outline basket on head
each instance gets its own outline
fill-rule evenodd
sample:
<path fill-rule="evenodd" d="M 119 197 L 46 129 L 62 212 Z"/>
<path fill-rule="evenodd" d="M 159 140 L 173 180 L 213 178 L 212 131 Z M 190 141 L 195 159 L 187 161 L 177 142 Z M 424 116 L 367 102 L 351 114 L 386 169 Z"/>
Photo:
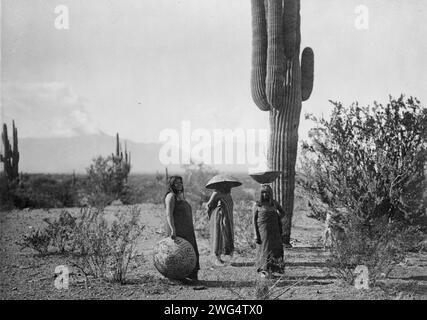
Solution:
<path fill-rule="evenodd" d="M 212 179 L 209 180 L 205 187 L 208 189 L 217 189 L 217 188 L 225 185 L 231 188 L 239 186 L 243 184 L 240 182 L 235 178 L 229 175 L 223 174 L 222 174 L 214 176 Z"/>
<path fill-rule="evenodd" d="M 190 242 L 180 237 L 178 237 L 174 240 L 168 237 L 158 242 L 154 248 L 154 252 L 153 261 L 156 268 L 162 275 L 170 279 L 183 279 L 192 273 L 195 267 L 197 262 L 196 252 Z"/>
<path fill-rule="evenodd" d="M 282 172 L 280 171 L 267 171 L 263 172 L 255 173 L 250 174 L 250 178 L 251 177 L 257 182 L 261 184 L 266 184 L 271 183 L 279 177 Z"/>

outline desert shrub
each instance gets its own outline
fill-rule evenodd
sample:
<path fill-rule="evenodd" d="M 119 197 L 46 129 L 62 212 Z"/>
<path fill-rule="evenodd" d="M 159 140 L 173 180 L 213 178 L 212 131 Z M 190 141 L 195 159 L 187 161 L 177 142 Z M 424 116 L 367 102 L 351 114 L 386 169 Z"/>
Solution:
<path fill-rule="evenodd" d="M 86 193 L 90 205 L 101 208 L 107 205 L 117 199 L 125 199 L 129 189 L 126 182 L 128 177 L 129 171 L 119 164 L 117 162 L 112 156 L 105 157 L 99 156 L 93 160 L 93 162 L 87 169 Z"/>
<path fill-rule="evenodd" d="M 75 234 L 74 234 L 76 226 L 76 220 L 67 210 L 62 210 L 58 218 L 54 220 L 47 218 L 43 219 L 48 225 L 45 230 L 46 234 L 50 237 L 52 246 L 56 247 L 60 253 L 64 253 L 68 249 L 72 249 L 74 240 Z"/>
<path fill-rule="evenodd" d="M 413 238 L 402 237 L 410 232 L 414 235 L 421 235 L 413 230 L 426 226 L 425 200 L 426 180 L 424 175 L 427 151 L 427 110 L 414 98 L 404 99 L 403 95 L 397 99 L 391 98 L 386 107 L 375 102 L 374 107 L 360 107 L 356 103 L 345 109 L 340 102 L 331 102 L 334 106 L 330 120 L 318 119 L 311 115 L 307 116 L 317 124 L 309 133 L 310 142 L 303 142 L 304 155 L 302 168 L 306 177 L 302 184 L 334 212 L 343 207 L 348 216 L 344 220 L 345 237 L 335 244 L 332 253 L 332 260 L 336 260 L 335 266 L 346 265 L 349 260 L 359 265 L 372 261 L 370 272 L 376 274 L 389 265 L 386 261 L 398 261 L 401 257 L 402 250 L 406 250 Z"/>
<path fill-rule="evenodd" d="M 60 202 L 62 204 L 61 207 L 75 207 L 79 205 L 78 200 L 78 194 L 79 186 L 72 177 L 71 177 L 61 180 L 60 182 L 57 186 L 56 197 Z"/>
<path fill-rule="evenodd" d="M 166 184 L 164 180 L 160 179 L 156 179 L 156 177 L 151 175 L 136 175 L 134 176 L 130 176 L 128 181 L 129 191 L 124 198 L 124 203 L 133 204 L 144 203 L 163 204 L 164 198 L 166 191 Z"/>
<path fill-rule="evenodd" d="M 78 197 L 77 197 L 79 186 L 75 178 L 69 177 L 37 174 L 35 175 L 21 174 L 19 180 L 6 183 L 0 176 L 0 189 L 4 188 L 6 192 L 2 192 L 0 197 L 5 199 L 5 202 L 1 201 L 2 207 L 5 203 L 10 208 L 47 208 L 72 207 L 78 205 Z"/>
<path fill-rule="evenodd" d="M 342 233 L 333 239 L 331 247 L 331 257 L 327 264 L 334 269 L 339 278 L 350 284 L 354 283 L 355 277 L 354 270 L 357 265 L 364 265 L 368 267 L 370 284 L 375 285 L 378 279 L 388 276 L 395 266 L 401 262 L 404 258 L 406 253 L 418 243 L 420 232 L 419 227 L 402 225 L 402 222 L 395 222 L 389 223 L 385 218 L 378 218 L 374 223 L 367 225 L 361 219 L 354 215 L 350 215 L 343 224 L 344 228 Z"/>
<path fill-rule="evenodd" d="M 111 242 L 111 248 L 112 260 L 110 267 L 113 273 L 113 280 L 117 282 L 124 283 L 130 266 L 132 262 L 135 262 L 138 257 L 135 252 L 137 242 L 143 231 L 144 226 L 140 226 L 138 222 L 140 214 L 140 212 L 137 206 L 132 206 L 128 215 L 118 214 L 118 220 L 114 221 L 109 231 L 109 238 Z"/>
<path fill-rule="evenodd" d="M 32 229 L 29 233 L 24 234 L 19 242 L 17 242 L 21 249 L 29 248 L 34 250 L 38 252 L 42 255 L 46 255 L 48 253 L 49 245 L 51 241 L 50 237 L 44 229 Z"/>
<path fill-rule="evenodd" d="M 14 207 L 14 203 L 13 195 L 11 191 L 11 186 L 9 180 L 5 174 L 4 172 L 0 172 L 0 210 L 8 210 Z"/>
<path fill-rule="evenodd" d="M 191 204 L 193 208 L 200 208 L 203 204 L 203 203 L 208 201 L 212 192 L 212 191 L 205 188 L 206 183 L 214 176 L 219 173 L 217 171 L 207 166 L 202 163 L 196 163 L 191 160 L 191 163 L 183 166 L 185 171 L 183 176 L 185 193 L 187 199 Z"/>
<path fill-rule="evenodd" d="M 138 222 L 140 210 L 137 206 L 132 206 L 128 212 L 117 212 L 112 223 L 109 224 L 105 216 L 104 210 L 99 208 L 85 208 L 81 209 L 81 214 L 76 223 L 75 236 L 75 249 L 78 254 L 72 264 L 79 269 L 86 275 L 91 275 L 97 278 L 112 278 L 110 279 L 124 284 L 129 269 L 141 256 L 136 254 L 136 245 L 144 229 Z"/>
<path fill-rule="evenodd" d="M 333 102 L 334 108 L 330 121 L 309 116 L 318 126 L 310 131 L 310 143 L 303 143 L 303 148 L 306 152 L 306 174 L 311 175 L 311 189 L 321 196 L 321 200 L 332 207 L 344 206 L 360 217 L 366 220 L 385 215 L 394 220 L 406 221 L 411 224 L 425 222 L 425 198 L 422 193 L 426 190 L 425 168 L 427 149 L 427 110 L 419 105 L 419 101 L 412 98 L 404 100 L 403 96 L 398 99 L 391 98 L 386 106 L 376 103 L 374 107 L 360 107 L 356 104 L 344 109 L 341 103 Z"/>
<path fill-rule="evenodd" d="M 231 194 L 234 202 L 238 203 L 246 201 L 257 201 L 256 197 L 258 189 L 260 189 L 258 184 L 257 189 L 238 187 L 231 190 Z"/>
<path fill-rule="evenodd" d="M 80 269 L 84 274 L 96 277 L 105 277 L 107 270 L 107 261 L 110 250 L 108 243 L 108 224 L 106 220 L 103 216 L 104 212 L 103 209 L 97 208 L 81 208 L 80 215 L 76 223 L 75 234 L 73 248 L 79 255 L 77 261 L 74 265 Z"/>

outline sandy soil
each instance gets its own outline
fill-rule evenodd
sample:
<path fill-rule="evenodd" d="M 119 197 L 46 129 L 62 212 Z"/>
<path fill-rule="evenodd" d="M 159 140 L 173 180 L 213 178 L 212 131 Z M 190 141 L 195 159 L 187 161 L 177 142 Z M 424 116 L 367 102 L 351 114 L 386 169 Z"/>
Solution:
<path fill-rule="evenodd" d="M 123 285 L 94 279 L 87 282 L 79 275 L 71 275 L 69 290 L 57 290 L 54 285 L 54 268 L 59 265 L 67 265 L 70 257 L 53 254 L 43 257 L 39 256 L 30 249 L 20 250 L 15 242 L 30 228 L 44 225 L 43 218 L 56 216 L 60 210 L 29 210 L 4 212 L 0 212 L 0 271 L 0 299 L 211 299 L 255 299 L 255 289 L 260 282 L 253 265 L 254 252 L 244 255 L 237 255 L 224 267 L 214 267 L 209 260 L 209 244 L 207 239 L 198 238 L 201 268 L 199 276 L 204 289 L 199 290 L 195 287 L 175 283 L 161 276 L 154 268 L 152 262 L 152 249 L 154 244 L 162 238 L 160 233 L 162 206 L 147 204 L 141 204 L 141 222 L 147 226 L 138 245 L 138 250 L 144 254 L 146 261 L 131 273 L 129 283 Z M 340 282 L 326 265 L 327 253 L 318 245 L 324 226 L 319 222 L 306 216 L 304 212 L 296 210 L 292 237 L 294 248 L 285 250 L 286 272 L 273 291 L 275 295 L 281 295 L 278 299 L 427 299 L 427 254 L 409 254 L 404 265 L 399 266 L 389 277 L 381 282 L 381 287 L 368 290 L 359 290 Z M 109 215 L 118 210 L 126 210 L 126 207 L 108 207 Z M 72 209 L 76 214 L 79 209 Z"/>

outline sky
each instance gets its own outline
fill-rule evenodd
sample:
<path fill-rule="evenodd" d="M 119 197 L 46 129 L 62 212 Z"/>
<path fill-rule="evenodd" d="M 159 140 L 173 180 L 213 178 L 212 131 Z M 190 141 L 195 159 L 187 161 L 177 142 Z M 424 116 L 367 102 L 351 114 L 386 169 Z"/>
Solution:
<path fill-rule="evenodd" d="M 14 118 L 19 127 L 20 137 L 38 137 L 69 136 L 102 132 L 112 135 L 119 131 L 122 137 L 138 142 L 158 142 L 161 131 L 170 128 L 180 130 L 183 121 L 190 121 L 192 129 L 264 129 L 268 127 L 268 113 L 260 111 L 252 101 L 250 90 L 251 48 L 251 8 L 248 0 L 1 0 L 1 117 L 8 123 Z M 312 124 L 302 118 L 306 112 L 326 116 L 331 109 L 330 100 L 338 100 L 347 105 L 355 101 L 370 105 L 373 101 L 386 102 L 389 94 L 397 96 L 402 93 L 418 97 L 425 105 L 427 82 L 427 2 L 416 0 L 302 0 L 301 51 L 306 45 L 313 48 L 315 57 L 314 88 L 310 99 L 303 103 L 299 136 L 303 138 Z M 59 5 L 66 5 L 69 13 L 69 29 L 55 29 L 55 21 L 59 15 L 54 9 Z M 360 4 L 368 9 L 368 29 L 360 29 L 354 24 L 361 15 L 356 9 Z"/>

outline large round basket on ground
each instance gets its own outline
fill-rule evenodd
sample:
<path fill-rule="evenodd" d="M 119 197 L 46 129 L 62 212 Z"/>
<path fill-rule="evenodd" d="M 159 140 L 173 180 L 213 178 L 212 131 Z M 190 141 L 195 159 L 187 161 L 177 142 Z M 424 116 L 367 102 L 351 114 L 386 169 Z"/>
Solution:
<path fill-rule="evenodd" d="M 183 279 L 189 275 L 194 269 L 196 265 L 197 259 L 195 251 L 192 245 L 186 240 L 180 237 L 178 237 L 174 240 L 168 237 L 158 242 L 154 249 L 154 258 L 153 256 L 154 265 L 159 272 L 164 276 L 170 279 Z"/>

